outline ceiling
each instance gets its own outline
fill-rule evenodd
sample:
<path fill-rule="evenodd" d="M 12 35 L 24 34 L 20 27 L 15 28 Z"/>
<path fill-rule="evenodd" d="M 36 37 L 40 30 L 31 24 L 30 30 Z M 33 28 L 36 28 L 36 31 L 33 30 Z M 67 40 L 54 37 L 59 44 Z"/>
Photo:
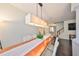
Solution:
<path fill-rule="evenodd" d="M 50 23 L 60 22 L 66 20 L 76 19 L 75 18 L 75 12 L 71 12 L 71 4 L 67 3 L 43 3 L 42 12 L 42 18 Z M 37 15 L 37 13 L 40 18 L 41 16 L 41 9 L 39 5 L 34 3 L 17 3 L 15 4 L 10 4 L 12 5 L 27 13 L 31 13 L 35 15 Z M 38 9 L 37 7 L 38 5 Z M 37 12 L 37 10 L 38 10 L 38 11 Z"/>

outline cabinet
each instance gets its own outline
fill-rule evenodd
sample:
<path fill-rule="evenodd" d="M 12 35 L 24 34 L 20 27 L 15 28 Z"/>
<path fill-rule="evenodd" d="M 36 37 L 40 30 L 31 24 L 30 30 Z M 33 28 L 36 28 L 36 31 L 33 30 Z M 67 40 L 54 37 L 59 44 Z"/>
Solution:
<path fill-rule="evenodd" d="M 79 3 L 73 3 L 75 4 L 71 4 L 71 10 L 76 12 L 76 39 L 73 39 L 72 42 L 72 55 L 75 56 L 79 56 Z"/>

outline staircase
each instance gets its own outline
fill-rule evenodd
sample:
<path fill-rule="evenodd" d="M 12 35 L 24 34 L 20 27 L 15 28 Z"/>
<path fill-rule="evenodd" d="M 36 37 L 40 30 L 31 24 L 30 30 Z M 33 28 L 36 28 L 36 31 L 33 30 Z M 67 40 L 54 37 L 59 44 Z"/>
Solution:
<path fill-rule="evenodd" d="M 62 37 L 64 34 L 64 27 L 61 28 L 61 29 L 56 32 L 57 37 Z"/>

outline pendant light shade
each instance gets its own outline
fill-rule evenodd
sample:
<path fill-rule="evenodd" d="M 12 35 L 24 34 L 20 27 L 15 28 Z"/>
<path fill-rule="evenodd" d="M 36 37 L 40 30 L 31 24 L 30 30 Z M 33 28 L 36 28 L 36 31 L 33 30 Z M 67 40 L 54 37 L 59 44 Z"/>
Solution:
<path fill-rule="evenodd" d="M 42 3 L 38 3 L 41 8 L 43 5 Z"/>
<path fill-rule="evenodd" d="M 40 18 L 35 16 L 30 13 L 26 15 L 25 18 L 25 23 L 31 25 L 42 27 L 46 27 L 44 28 L 48 27 L 46 22 Z"/>

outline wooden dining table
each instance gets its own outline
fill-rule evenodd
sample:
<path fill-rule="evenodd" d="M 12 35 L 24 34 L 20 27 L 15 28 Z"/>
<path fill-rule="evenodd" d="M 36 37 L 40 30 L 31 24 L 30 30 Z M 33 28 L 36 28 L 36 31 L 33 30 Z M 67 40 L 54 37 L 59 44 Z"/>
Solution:
<path fill-rule="evenodd" d="M 44 39 L 39 39 L 37 38 L 27 43 L 25 43 L 21 45 L 11 49 L 2 53 L 0 53 L 0 56 L 40 56 L 43 52 L 47 46 L 51 41 L 52 40 L 50 35 L 46 35 L 42 38 Z"/>

